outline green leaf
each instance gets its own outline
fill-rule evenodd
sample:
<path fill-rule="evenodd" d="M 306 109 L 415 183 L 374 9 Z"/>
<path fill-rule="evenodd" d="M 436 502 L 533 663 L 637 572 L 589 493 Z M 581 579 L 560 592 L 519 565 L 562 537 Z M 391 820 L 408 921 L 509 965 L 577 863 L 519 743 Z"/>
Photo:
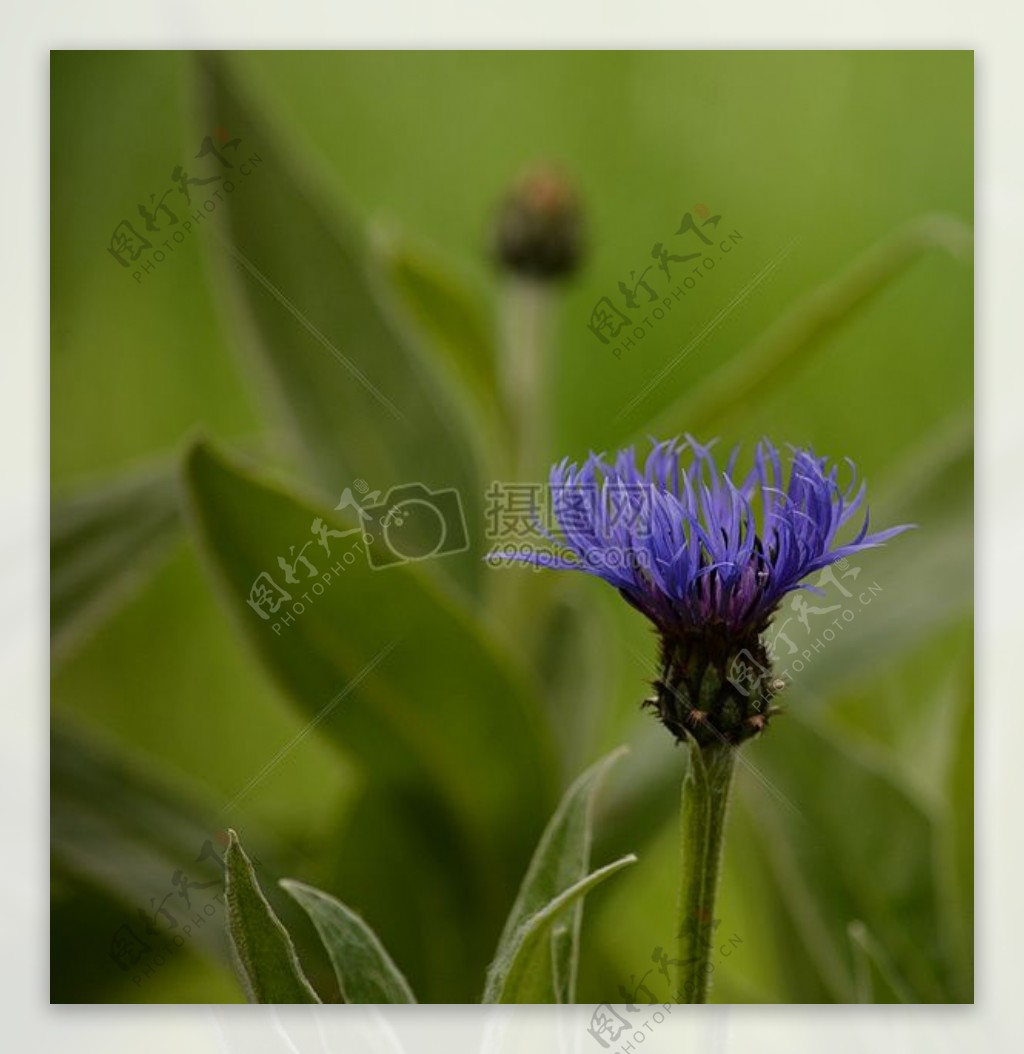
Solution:
<path fill-rule="evenodd" d="M 198 61 L 202 101 L 209 128 L 222 127 L 241 143 L 231 154 L 237 169 L 236 189 L 218 205 L 217 216 L 225 223 L 222 260 L 244 349 L 255 357 L 258 372 L 298 442 L 316 481 L 334 496 L 358 477 L 384 492 L 397 485 L 415 482 L 473 493 L 476 477 L 471 437 L 459 427 L 455 401 L 416 349 L 404 342 L 380 306 L 368 272 L 363 232 L 312 184 L 309 165 L 302 172 L 299 147 L 274 134 L 231 77 L 224 59 L 211 53 Z M 464 556 L 455 561 L 468 580 L 480 573 L 479 563 Z M 474 518 L 468 527 L 475 538 L 479 527 Z M 441 572 L 455 573 L 451 563 Z"/>
<path fill-rule="evenodd" d="M 506 862 L 483 875 L 481 858 L 465 840 L 449 810 L 439 805 L 431 788 L 411 781 L 406 786 L 371 777 L 332 839 L 329 868 L 317 876 L 317 886 L 329 888 L 373 923 L 376 934 L 398 963 L 420 1002 L 476 1002 L 481 982 L 537 833 Z M 508 821 L 510 842 L 520 841 L 514 821 Z M 365 852 L 351 852 L 350 846 L 368 846 Z M 406 879 L 414 871 L 415 884 Z"/>
<path fill-rule="evenodd" d="M 192 449 L 186 464 L 186 486 L 195 534 L 215 573 L 228 608 L 269 669 L 321 731 L 365 763 L 369 774 L 403 783 L 422 778 L 488 843 L 505 842 L 494 833 L 502 818 L 541 823 L 549 800 L 550 734 L 527 684 L 508 657 L 485 635 L 470 609 L 438 587 L 417 562 L 371 567 L 360 535 L 328 539 L 330 554 L 314 542 L 310 524 L 319 516 L 331 529 L 344 527 L 333 514 L 258 479 L 201 444 Z M 256 581 L 270 583 L 291 597 L 274 613 L 254 608 L 252 591 Z M 311 567 L 296 564 L 297 584 L 288 584 L 276 561 L 306 544 Z"/>
<path fill-rule="evenodd" d="M 51 576 L 50 585 L 51 639 L 54 657 L 63 657 L 153 573 L 180 529 L 179 501 L 174 474 L 165 469 L 109 481 L 99 487 L 54 500 L 51 516 Z"/>
<path fill-rule="evenodd" d="M 722 920 L 722 932 L 742 939 L 742 952 L 731 956 L 713 975 L 711 1002 L 748 1001 L 781 1004 L 792 1002 L 829 1003 L 849 1001 L 848 968 L 841 951 L 833 948 L 831 935 L 812 911 L 799 921 L 806 926 L 798 929 L 793 917 L 794 897 L 789 887 L 795 885 L 813 898 L 792 861 L 793 854 L 775 850 L 769 856 L 761 831 L 763 808 L 745 808 L 737 792 L 729 815 L 718 914 Z M 747 780 L 747 765 L 757 766 L 757 751 L 747 745 L 737 767 L 737 783 Z M 730 989 L 733 984 L 756 997 L 751 999 L 736 998 Z M 750 895 L 752 876 L 756 876 L 756 897 Z M 803 836 L 814 837 L 812 830 Z"/>
<path fill-rule="evenodd" d="M 902 977 L 917 1002 L 941 1002 L 948 998 L 943 979 L 939 892 L 934 869 L 934 825 L 920 803 L 900 785 L 878 755 L 846 736 L 809 723 L 795 712 L 779 720 L 778 734 L 764 740 L 741 768 L 739 805 L 750 817 L 769 863 L 764 880 L 776 881 L 790 916 L 789 942 L 801 941 L 840 1001 L 849 1001 L 855 994 L 849 980 L 848 924 L 859 919 L 875 936 L 897 976 Z"/>
<path fill-rule="evenodd" d="M 968 933 L 974 905 L 950 871 L 955 836 L 949 820 L 952 810 L 971 820 L 973 796 L 970 735 L 962 726 L 963 711 L 970 713 L 972 636 L 969 619 L 913 650 L 895 667 L 836 697 L 812 719 L 823 726 L 813 747 L 805 736 L 802 701 L 780 718 L 772 734 L 746 752 L 749 774 L 759 777 L 760 788 L 747 781 L 762 801 L 749 800 L 734 816 L 747 821 L 746 841 L 764 841 L 765 862 L 748 862 L 736 873 L 738 899 L 750 871 L 762 871 L 770 878 L 760 885 L 766 899 L 773 885 L 786 907 L 770 911 L 779 932 L 778 955 L 802 941 L 809 954 L 793 956 L 794 969 L 786 973 L 781 1002 L 811 992 L 795 968 L 805 958 L 831 986 L 827 1001 L 970 1001 L 973 944 Z M 959 757 L 957 767 L 966 760 L 967 783 L 946 803 L 949 760 Z M 859 923 L 871 947 L 850 946 L 849 925 Z M 816 782 L 810 778 L 802 753 L 818 753 L 820 769 Z M 956 849 L 969 873 L 973 865 L 973 843 L 969 841 Z M 795 822 L 776 829 L 776 812 Z M 786 781 L 802 773 L 797 791 L 786 787 Z M 851 949 L 854 954 L 854 988 L 849 985 Z M 820 798 L 839 799 L 830 810 L 823 807 Z M 888 913 L 888 904 L 899 905 L 898 919 Z M 737 839 L 730 837 L 730 854 L 738 850 Z M 848 854 L 858 859 L 853 865 L 844 862 Z M 782 790 L 785 802 L 772 792 Z"/>
<path fill-rule="evenodd" d="M 360 916 L 335 898 L 315 888 L 294 880 L 284 879 L 279 883 L 308 913 L 330 956 L 344 1001 L 348 1003 L 416 1003 L 415 998 L 406 980 L 374 932 Z"/>
<path fill-rule="evenodd" d="M 843 601 L 843 629 L 798 672 L 792 672 L 792 696 L 813 705 L 824 705 L 827 695 L 866 676 L 877 676 L 881 670 L 973 609 L 973 421 L 960 417 L 937 428 L 896 467 L 888 483 L 871 503 L 873 523 L 916 523 L 919 528 L 888 543 L 883 548 L 850 558 L 849 564 L 862 568 L 850 597 Z M 820 637 L 816 631 L 804 642 L 800 634 L 793 634 L 792 643 L 801 649 Z M 776 672 L 787 664 L 786 649 L 780 646 Z M 855 616 L 846 622 L 847 610 Z M 829 618 L 819 619 L 823 628 Z"/>
<path fill-rule="evenodd" d="M 475 947 L 467 965 L 483 972 L 508 905 L 554 801 L 552 736 L 530 684 L 465 603 L 446 592 L 414 562 L 373 569 L 360 536 L 333 539 L 330 559 L 314 540 L 306 552 L 319 573 L 313 579 L 299 566 L 300 584 L 287 586 L 276 561 L 312 538 L 309 528 L 318 515 L 333 528 L 342 526 L 334 515 L 240 469 L 201 445 L 187 458 L 186 491 L 196 538 L 211 567 L 227 608 L 263 663 L 309 721 L 300 736 L 316 731 L 358 763 L 366 780 L 365 797 L 375 803 L 372 832 L 389 832 L 413 824 L 424 836 L 419 844 L 406 838 L 395 843 L 396 867 L 384 875 L 355 861 L 345 865 L 345 880 L 334 885 L 349 902 L 365 906 L 402 902 L 402 910 L 420 916 L 438 911 L 431 890 L 445 888 L 445 909 L 459 890 L 458 941 Z M 423 974 L 436 957 L 413 925 L 384 934 L 422 993 L 430 988 Z M 264 618 L 249 605 L 254 582 L 265 574 L 292 596 L 273 617 Z M 406 876 L 415 867 L 433 876 L 431 882 L 409 883 Z"/>
<path fill-rule="evenodd" d="M 530 1003 L 550 1001 L 552 941 L 556 939 L 555 926 L 565 926 L 559 916 L 578 903 L 587 893 L 613 874 L 637 861 L 636 855 L 629 854 L 593 872 L 549 902 L 545 907 L 527 919 L 500 951 L 489 972 L 482 1003 Z"/>
<path fill-rule="evenodd" d="M 858 1003 L 911 1003 L 915 1001 L 905 984 L 895 971 L 884 950 L 861 920 L 853 920 L 847 929 L 854 960 L 855 991 Z"/>
<path fill-rule="evenodd" d="M 974 678 L 973 649 L 968 645 L 966 659 L 961 662 L 955 678 L 958 704 L 949 741 L 944 797 L 940 826 L 940 871 L 944 895 L 943 918 L 950 933 L 950 971 L 955 981 L 957 1002 L 974 1002 L 974 871 L 975 867 Z"/>
<path fill-rule="evenodd" d="M 226 892 L 228 932 L 236 957 L 241 979 L 251 1003 L 320 1003 L 319 999 L 306 978 L 295 952 L 291 938 L 262 893 L 252 864 L 242 849 L 235 831 L 228 830 L 229 842 L 225 855 L 226 871 Z"/>
<path fill-rule="evenodd" d="M 817 286 L 789 308 L 746 351 L 735 356 L 694 391 L 689 391 L 640 430 L 640 435 L 674 435 L 684 430 L 699 435 L 727 416 L 741 416 L 752 401 L 763 401 L 768 390 L 788 382 L 793 370 L 806 364 L 832 333 L 926 253 L 939 250 L 967 263 L 972 261 L 973 231 L 967 224 L 953 216 L 939 214 L 918 217 L 871 246 L 839 274 Z"/>
<path fill-rule="evenodd" d="M 459 276 L 394 231 L 382 231 L 373 239 L 385 291 L 400 322 L 421 339 L 462 388 L 473 411 L 474 424 L 493 433 L 494 438 L 504 438 L 509 425 L 498 379 L 495 322 Z"/>
<path fill-rule="evenodd" d="M 194 787 L 161 771 L 154 757 L 143 761 L 62 714 L 55 714 L 51 723 L 50 749 L 51 791 L 50 846 L 55 859 L 91 883 L 114 894 L 118 901 L 133 910 L 125 910 L 123 922 L 128 922 L 139 907 L 151 912 L 164 894 L 175 892 L 172 875 L 183 870 L 194 883 L 220 882 L 221 872 L 212 842 L 213 828 L 202 818 L 216 815 L 216 806 L 202 798 Z M 223 959 L 224 952 L 214 927 L 199 926 L 193 937 L 206 953 Z M 187 918 L 172 910 L 176 924 Z"/>
<path fill-rule="evenodd" d="M 488 979 L 485 1002 L 514 1001 L 570 1003 L 574 1001 L 582 917 L 582 898 L 569 908 L 567 917 L 550 926 L 550 947 L 545 952 L 531 936 L 528 949 L 520 954 L 517 950 L 524 942 L 534 920 L 567 891 L 584 880 L 589 869 L 595 798 L 602 781 L 612 766 L 626 752 L 624 747 L 608 755 L 581 775 L 567 791 L 543 833 L 506 923 Z M 504 998 L 508 974 L 515 967 L 517 972 L 515 984 L 529 986 L 537 998 L 518 998 L 525 991 L 518 991 L 516 998 Z M 514 965 L 518 954 L 526 956 L 520 964 Z"/>
<path fill-rule="evenodd" d="M 556 730 L 563 773 L 579 772 L 592 755 L 599 736 L 597 725 L 604 711 L 599 702 L 611 697 L 614 652 L 606 646 L 617 628 L 607 616 L 607 605 L 593 603 L 593 595 L 586 587 L 592 584 L 573 577 L 543 573 L 536 575 L 516 575 L 513 568 L 513 577 L 523 584 L 521 599 L 517 598 L 517 609 L 523 613 L 524 631 L 533 631 L 536 644 L 534 662 L 552 712 L 558 715 Z"/>

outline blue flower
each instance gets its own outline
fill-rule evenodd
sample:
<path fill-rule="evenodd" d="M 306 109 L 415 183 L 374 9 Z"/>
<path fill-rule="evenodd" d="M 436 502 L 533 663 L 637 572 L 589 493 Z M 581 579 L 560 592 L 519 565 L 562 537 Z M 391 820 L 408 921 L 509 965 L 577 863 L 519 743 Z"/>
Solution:
<path fill-rule="evenodd" d="M 710 450 L 688 437 L 655 444 L 641 469 L 631 447 L 610 459 L 592 453 L 582 466 L 564 460 L 550 470 L 552 508 L 557 531 L 537 528 L 552 545 L 552 552 L 499 555 L 543 567 L 583 571 L 605 580 L 657 627 L 662 640 L 662 672 L 654 705 L 678 739 L 687 734 L 739 741 L 764 729 L 769 712 L 762 705 L 772 683 L 767 655 L 761 637 L 784 596 L 799 588 L 821 592 L 802 580 L 841 559 L 879 545 L 908 528 L 904 525 L 869 534 L 867 510 L 855 534 L 843 543 L 838 536 L 863 507 L 865 491 L 850 460 L 840 466 L 807 450 L 791 447 L 787 474 L 779 452 L 767 439 L 757 444 L 752 467 L 743 477 L 737 474 L 738 448 L 722 470 Z M 746 692 L 733 675 L 738 657 L 754 668 L 746 673 Z"/>

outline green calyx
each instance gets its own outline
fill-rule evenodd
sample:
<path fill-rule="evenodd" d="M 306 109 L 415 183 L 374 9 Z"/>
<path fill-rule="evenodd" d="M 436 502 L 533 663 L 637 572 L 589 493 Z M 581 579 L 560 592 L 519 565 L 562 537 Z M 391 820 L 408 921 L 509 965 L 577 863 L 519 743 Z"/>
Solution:
<path fill-rule="evenodd" d="M 644 701 L 644 706 L 654 709 L 662 722 L 678 741 L 694 741 L 701 746 L 722 743 L 737 745 L 763 732 L 770 718 L 780 710 L 771 703 L 783 684 L 773 677 L 768 656 L 758 634 L 745 641 L 738 641 L 723 634 L 711 631 L 705 634 L 661 635 L 660 677 L 653 683 L 656 694 Z"/>

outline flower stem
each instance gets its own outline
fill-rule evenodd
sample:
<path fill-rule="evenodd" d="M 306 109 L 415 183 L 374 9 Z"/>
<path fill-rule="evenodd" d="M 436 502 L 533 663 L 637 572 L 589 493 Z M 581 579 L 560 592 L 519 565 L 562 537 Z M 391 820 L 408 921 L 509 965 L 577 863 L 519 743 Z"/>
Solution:
<path fill-rule="evenodd" d="M 550 373 L 555 315 L 556 290 L 549 284 L 511 276 L 506 282 L 502 292 L 501 336 L 499 365 L 501 382 L 509 409 L 514 433 L 512 437 L 512 469 L 515 479 L 529 480 L 541 471 L 546 458 L 547 383 Z"/>
<path fill-rule="evenodd" d="M 551 284 L 509 275 L 502 289 L 500 307 L 499 374 L 511 428 L 498 478 L 515 483 L 542 483 L 546 478 L 547 441 L 546 424 L 548 405 L 547 391 L 551 364 L 554 327 L 557 314 L 557 289 Z M 549 577 L 529 574 L 520 569 L 517 573 L 491 574 L 488 601 L 492 617 L 501 628 L 520 642 L 521 651 L 532 653 L 539 645 L 545 621 L 537 618 L 536 611 L 546 609 L 545 599 L 552 588 Z M 543 515 L 542 501 L 537 511 Z"/>
<path fill-rule="evenodd" d="M 702 747 L 690 741 L 690 762 L 682 790 L 680 833 L 681 843 L 681 882 L 679 904 L 678 952 L 679 966 L 677 1001 L 681 1003 L 706 1003 L 711 970 L 711 943 L 716 921 L 714 915 L 726 821 L 736 748 L 726 743 L 715 743 Z"/>

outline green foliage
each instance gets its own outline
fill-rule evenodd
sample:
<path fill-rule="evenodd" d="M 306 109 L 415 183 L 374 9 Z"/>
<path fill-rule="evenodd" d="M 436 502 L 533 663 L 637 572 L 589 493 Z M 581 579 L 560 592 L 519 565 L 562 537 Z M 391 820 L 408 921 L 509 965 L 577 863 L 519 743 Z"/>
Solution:
<path fill-rule="evenodd" d="M 376 254 L 381 273 L 381 294 L 392 304 L 399 324 L 403 324 L 411 340 L 418 341 L 461 390 L 463 404 L 469 414 L 475 440 L 485 435 L 492 446 L 499 448 L 511 430 L 498 380 L 497 350 L 492 322 L 485 308 L 458 276 L 448 271 L 441 262 L 418 250 L 395 233 L 382 233 L 376 239 Z"/>
<path fill-rule="evenodd" d="M 252 863 L 245 854 L 234 831 L 230 831 L 226 855 L 226 890 L 228 931 L 240 974 L 251 1002 L 268 1003 L 316 1003 L 320 1002 L 302 971 L 290 937 L 261 891 Z"/>
<path fill-rule="evenodd" d="M 685 430 L 700 435 L 710 426 L 734 415 L 740 416 L 765 398 L 772 388 L 790 383 L 793 373 L 810 361 L 822 342 L 876 298 L 926 252 L 940 250 L 955 259 L 969 261 L 973 253 L 973 231 L 966 223 L 947 215 L 918 217 L 867 249 L 841 273 L 816 286 L 798 300 L 725 368 L 716 372 L 701 388 L 685 393 L 679 402 L 667 408 L 648 428 L 655 434 L 676 434 Z"/>
<path fill-rule="evenodd" d="M 222 598 L 255 651 L 304 715 L 303 736 L 315 730 L 360 764 L 367 776 L 359 808 L 371 810 L 376 825 L 402 824 L 410 829 L 401 864 L 436 872 L 436 882 L 408 883 L 402 893 L 403 924 L 415 927 L 435 909 L 438 894 L 450 901 L 449 942 L 482 968 L 488 929 L 495 926 L 497 905 L 511 897 L 515 873 L 540 829 L 552 795 L 549 733 L 525 677 L 508 654 L 475 622 L 463 601 L 445 591 L 415 563 L 373 570 L 358 544 L 337 548 L 321 569 L 332 568 L 333 577 L 316 597 L 308 580 L 309 608 L 290 624 L 257 615 L 247 603 L 254 580 L 319 516 L 334 524 L 333 515 L 239 469 L 201 445 L 187 459 L 186 484 L 196 536 L 221 584 Z M 373 869 L 349 876 L 366 898 L 382 887 Z M 361 616 L 368 609 L 376 613 L 372 622 Z"/>
<path fill-rule="evenodd" d="M 109 889 L 129 903 L 146 906 L 155 895 L 174 889 L 170 878 L 187 862 L 189 880 L 200 884 L 220 880 L 220 871 L 210 859 L 196 860 L 211 835 L 202 818 L 212 813 L 210 799 L 198 788 L 163 778 L 74 720 L 59 716 L 52 724 L 50 739 L 51 779 L 51 850 L 62 867 L 97 887 Z M 216 926 L 196 926 L 195 941 L 201 950 L 223 960 L 223 949 Z M 110 933 L 131 917 L 122 909 Z M 102 939 L 108 945 L 111 934 L 104 934 Z"/>
<path fill-rule="evenodd" d="M 920 530 L 863 559 L 862 574 L 882 591 L 785 692 L 786 715 L 742 754 L 723 864 L 721 926 L 742 941 L 716 965 L 711 996 L 720 1002 L 969 1001 L 973 998 L 972 489 L 971 56 L 959 53 L 319 54 L 56 54 L 53 59 L 53 482 L 51 611 L 54 649 L 53 852 L 62 998 L 120 1001 L 221 998 L 231 979 L 212 929 L 198 941 L 209 964 L 190 958 L 139 993 L 110 966 L 95 919 L 117 920 L 159 898 L 175 868 L 201 879 L 195 853 L 227 810 L 236 829 L 278 832 L 259 848 L 318 926 L 323 947 L 287 897 L 279 907 L 308 974 L 324 997 L 477 1000 L 527 1001 L 608 1001 L 671 940 L 678 871 L 677 807 L 683 757 L 635 706 L 650 675 L 651 638 L 642 620 L 599 583 L 485 568 L 483 493 L 514 461 L 515 411 L 501 385 L 495 282 L 482 253 L 488 211 L 521 165 L 546 154 L 580 178 L 592 245 L 588 268 L 560 293 L 547 365 L 547 438 L 528 469 L 540 480 L 547 461 L 685 429 L 747 446 L 763 433 L 855 459 L 869 476 L 873 523 L 916 522 Z M 255 578 L 309 538 L 315 517 L 336 531 L 357 525 L 333 505 L 358 478 L 380 492 L 411 481 L 460 493 L 470 532 L 464 553 L 374 570 L 356 535 L 306 549 L 319 573 L 290 587 L 297 598 L 339 565 L 299 617 L 277 627 L 247 604 Z M 703 200 L 744 234 L 738 250 L 619 360 L 586 329 L 590 310 Z M 178 160 L 198 175 L 197 143 L 220 127 L 260 159 L 161 266 L 138 283 L 103 252 L 106 231 L 148 197 Z M 233 927 L 257 998 L 316 997 L 235 843 Z M 610 758 L 588 770 L 555 808 L 568 777 L 621 741 L 633 746 L 595 812 L 594 792 Z M 641 860 L 590 896 L 581 953 L 581 898 L 635 852 Z M 372 213 L 388 212 L 387 236 L 368 237 Z M 114 170 L 105 162 L 129 137 L 132 157 Z M 625 177 L 608 152 L 637 161 Z M 182 469 L 138 472 L 139 460 Z"/>
<path fill-rule="evenodd" d="M 404 977 L 395 965 L 375 934 L 357 914 L 329 894 L 293 880 L 282 880 L 282 886 L 308 913 L 329 953 L 343 1000 L 348 1003 L 415 1003 L 415 998 Z"/>
<path fill-rule="evenodd" d="M 133 476 L 62 499 L 53 506 L 51 529 L 51 637 L 56 655 L 63 655 L 147 576 L 147 572 L 179 532 L 178 502 L 173 474 L 165 470 Z"/>
<path fill-rule="evenodd" d="M 636 858 L 627 856 L 588 877 L 596 794 L 609 768 L 625 753 L 620 748 L 582 774 L 568 790 L 544 832 L 505 925 L 488 977 L 482 1002 L 574 1002 L 578 967 L 583 895 L 599 881 Z"/>
<path fill-rule="evenodd" d="M 543 1003 L 572 1002 L 578 967 L 583 900 L 587 893 L 613 874 L 637 860 L 630 854 L 588 874 L 595 796 L 604 775 L 622 753 L 620 749 L 593 766 L 569 788 L 545 830 L 504 927 L 495 957 L 488 969 L 483 1002 Z M 288 935 L 261 893 L 254 871 L 233 832 L 229 832 L 228 867 L 229 931 L 237 954 L 239 973 L 254 1002 L 297 1002 L 296 994 L 307 984 Z M 283 880 L 281 884 L 308 913 L 331 958 L 343 1002 L 359 1003 L 415 1003 L 411 988 L 374 931 L 356 912 L 328 894 L 295 880 Z"/>
<path fill-rule="evenodd" d="M 558 967 L 554 968 L 554 984 L 544 978 L 552 969 L 552 949 L 563 943 L 561 915 L 579 908 L 584 896 L 607 878 L 636 861 L 636 856 L 627 855 L 595 871 L 566 889 L 523 923 L 501 947 L 489 973 L 482 1002 L 534 1003 L 554 1001 L 553 997 L 565 983 Z M 569 968 L 575 972 L 576 963 L 571 961 Z"/>
<path fill-rule="evenodd" d="M 884 951 L 862 922 L 854 921 L 849 924 L 848 932 L 854 959 L 854 977 L 856 1001 L 860 1003 L 908 1003 L 914 1001 L 904 983 L 895 974 L 892 967 L 888 962 Z"/>
<path fill-rule="evenodd" d="M 199 90 L 206 121 L 229 126 L 253 154 L 251 177 L 226 209 L 227 292 L 250 336 L 246 351 L 258 357 L 256 366 L 321 486 L 333 493 L 341 478 L 365 477 L 371 483 L 407 480 L 471 491 L 477 484 L 469 436 L 455 426 L 451 396 L 379 307 L 370 279 L 361 232 L 337 209 L 330 209 L 287 160 L 288 148 L 238 97 L 219 58 L 199 62 Z M 454 558 L 468 580 L 477 578 L 478 566 L 463 556 Z"/>

